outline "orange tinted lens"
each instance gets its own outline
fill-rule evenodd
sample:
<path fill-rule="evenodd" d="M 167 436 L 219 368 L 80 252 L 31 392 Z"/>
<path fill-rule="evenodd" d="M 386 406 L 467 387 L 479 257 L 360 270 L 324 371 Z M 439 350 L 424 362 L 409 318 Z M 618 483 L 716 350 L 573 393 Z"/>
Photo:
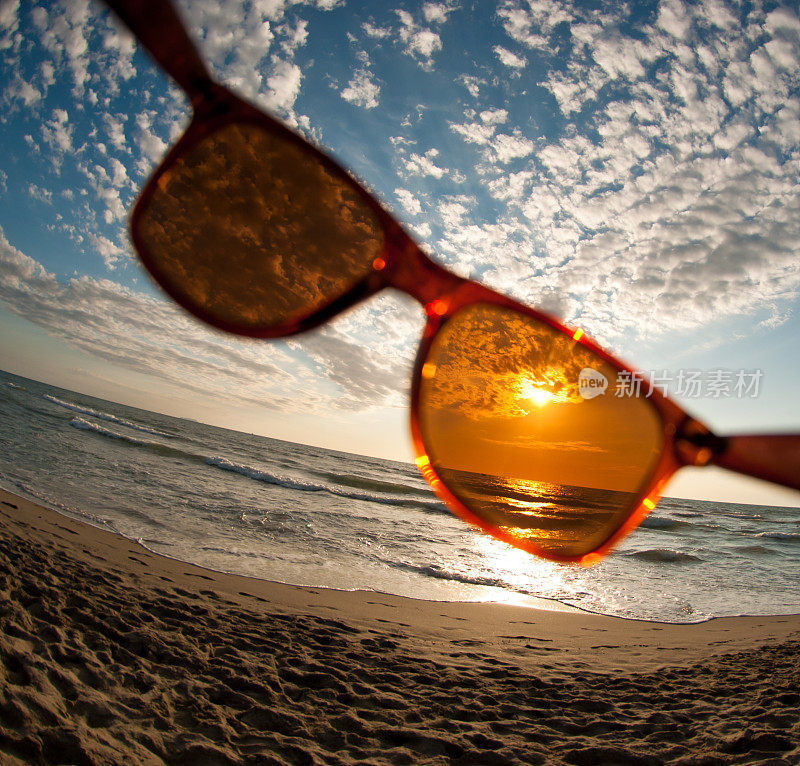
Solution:
<path fill-rule="evenodd" d="M 423 441 L 434 471 L 457 499 L 480 519 L 516 543 L 558 556 L 579 557 L 598 548 L 622 525 L 636 505 L 637 495 L 653 472 L 664 439 L 660 416 L 645 394 L 617 396 L 625 388 L 617 385 L 618 371 L 564 333 L 516 311 L 488 304 L 473 304 L 456 313 L 438 333 L 422 368 L 419 417 Z"/>
<path fill-rule="evenodd" d="M 369 273 L 383 246 L 383 231 L 371 208 L 343 174 L 328 169 L 309 151 L 266 128 L 249 124 L 230 124 L 193 145 L 160 176 L 152 194 L 140 205 L 137 233 L 146 247 L 148 266 L 162 285 L 191 309 L 214 321 L 255 329 L 285 324 L 310 314 L 348 291 Z"/>

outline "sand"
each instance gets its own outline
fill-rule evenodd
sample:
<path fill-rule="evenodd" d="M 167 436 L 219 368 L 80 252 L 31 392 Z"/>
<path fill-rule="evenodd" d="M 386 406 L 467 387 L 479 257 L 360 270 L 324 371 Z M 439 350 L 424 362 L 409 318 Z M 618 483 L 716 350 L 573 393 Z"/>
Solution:
<path fill-rule="evenodd" d="M 800 616 L 726 618 L 695 625 L 676 625 L 503 605 L 430 602 L 367 592 L 346 592 L 290 586 L 218 573 L 158 556 L 133 543 L 0 490 L 0 764 L 58 764 L 516 764 L 800 764 Z"/>

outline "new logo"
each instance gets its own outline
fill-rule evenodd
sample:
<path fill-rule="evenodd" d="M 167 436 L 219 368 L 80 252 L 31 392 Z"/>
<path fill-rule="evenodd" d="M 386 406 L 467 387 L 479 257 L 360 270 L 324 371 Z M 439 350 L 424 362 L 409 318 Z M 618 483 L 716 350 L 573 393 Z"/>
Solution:
<path fill-rule="evenodd" d="M 578 383 L 578 391 L 581 397 L 585 400 L 590 400 L 605 393 L 608 386 L 608 380 L 603 374 L 596 370 L 591 368 L 583 368 L 579 374 Z"/>

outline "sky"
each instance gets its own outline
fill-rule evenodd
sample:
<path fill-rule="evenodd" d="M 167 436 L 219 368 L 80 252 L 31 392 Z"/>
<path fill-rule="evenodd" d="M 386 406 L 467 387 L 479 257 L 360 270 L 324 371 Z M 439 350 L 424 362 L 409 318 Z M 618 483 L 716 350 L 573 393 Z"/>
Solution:
<path fill-rule="evenodd" d="M 544 0 L 385 2 L 338 0 L 195 0 L 178 6 L 215 77 L 285 122 L 340 161 L 399 219 L 427 253 L 453 270 L 565 319 L 643 370 L 660 377 L 682 405 L 720 432 L 800 431 L 800 316 L 800 17 L 797 2 L 575 2 Z M 162 296 L 138 263 L 127 238 L 127 214 L 141 185 L 191 117 L 185 99 L 98 2 L 1 2 L 0 8 L 0 368 L 84 393 L 214 424 L 352 452 L 411 460 L 407 407 L 411 364 L 424 322 L 420 307 L 400 294 L 383 293 L 315 332 L 278 342 L 244 341 L 201 326 Z M 712 470 L 689 471 L 676 480 L 667 494 L 747 502 L 799 503 L 798 496 Z M 732 381 L 741 373 L 758 374 L 758 389 L 739 396 L 712 381 Z M 703 383 L 698 390 L 683 386 L 688 372 Z"/>

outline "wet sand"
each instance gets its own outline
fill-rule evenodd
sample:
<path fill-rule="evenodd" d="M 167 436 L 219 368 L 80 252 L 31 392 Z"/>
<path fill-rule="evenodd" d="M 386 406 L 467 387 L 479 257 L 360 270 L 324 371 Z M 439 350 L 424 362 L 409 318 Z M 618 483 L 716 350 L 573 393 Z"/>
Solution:
<path fill-rule="evenodd" d="M 503 605 L 430 602 L 370 592 L 346 592 L 291 586 L 218 573 L 155 555 L 133 542 L 83 524 L 0 490 L 0 763 L 161 764 L 515 764 L 800 764 L 800 616 L 723 618 L 696 625 L 677 625 Z"/>

